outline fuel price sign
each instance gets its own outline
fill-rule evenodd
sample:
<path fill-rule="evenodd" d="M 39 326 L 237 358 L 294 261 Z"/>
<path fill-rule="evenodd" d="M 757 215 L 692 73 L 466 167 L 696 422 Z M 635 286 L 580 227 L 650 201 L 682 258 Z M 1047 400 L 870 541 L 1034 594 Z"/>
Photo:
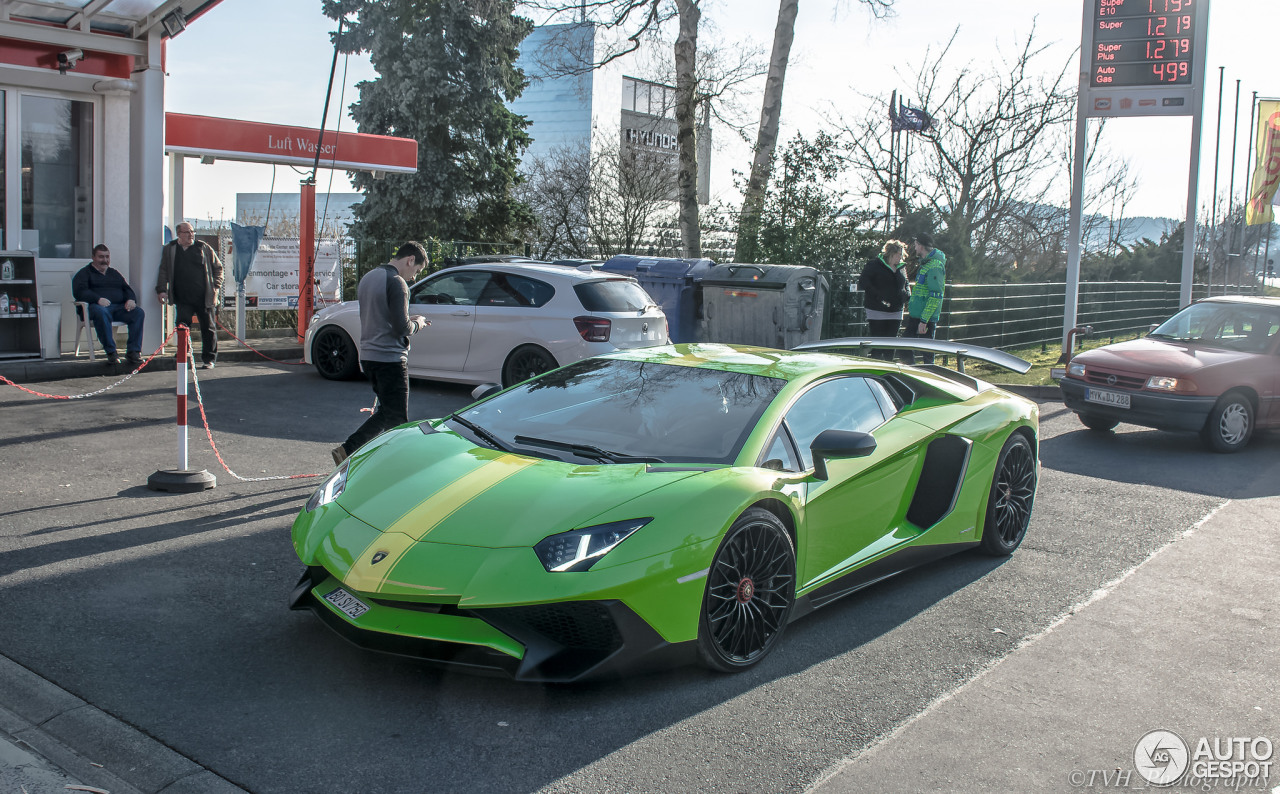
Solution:
<path fill-rule="evenodd" d="M 1190 115 L 1194 90 L 1198 90 L 1203 80 L 1204 46 L 1207 23 L 1208 0 L 1086 0 L 1084 37 L 1082 43 L 1088 70 L 1087 80 L 1081 80 L 1091 97 L 1085 111 L 1094 116 L 1171 115 Z"/>

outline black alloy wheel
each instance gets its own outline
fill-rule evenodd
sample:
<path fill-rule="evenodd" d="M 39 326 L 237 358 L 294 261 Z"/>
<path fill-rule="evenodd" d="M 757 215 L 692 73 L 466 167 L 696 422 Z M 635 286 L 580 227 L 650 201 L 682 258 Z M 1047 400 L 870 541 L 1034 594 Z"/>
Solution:
<path fill-rule="evenodd" d="M 332 380 L 344 380 L 353 377 L 358 371 L 359 365 L 357 348 L 347 333 L 339 327 L 329 325 L 318 332 L 313 343 L 312 360 L 317 370 L 324 378 Z"/>
<path fill-rule="evenodd" d="M 1001 451 L 996 465 L 984 523 L 981 550 L 991 556 L 1008 556 L 1020 545 L 1028 528 L 1033 506 L 1037 475 L 1035 458 L 1030 444 L 1022 434 L 1015 432 L 1009 437 Z"/>
<path fill-rule="evenodd" d="M 704 598 L 698 638 L 699 655 L 704 665 L 723 672 L 741 671 L 756 664 L 776 646 L 787 624 L 794 601 L 795 583 L 795 550 L 790 536 L 780 520 L 766 509 L 750 508 L 737 519 L 727 533 L 711 564 Z"/>
<path fill-rule="evenodd" d="M 1081 413 L 1078 416 L 1082 424 L 1090 430 L 1101 432 L 1108 432 L 1115 428 L 1119 423 L 1120 419 L 1107 417 L 1099 414 Z"/>
<path fill-rule="evenodd" d="M 504 388 L 514 385 L 556 368 L 558 365 L 549 352 L 535 345 L 525 345 L 515 349 L 508 357 L 503 367 L 502 374 Z"/>
<path fill-rule="evenodd" d="M 1254 412 L 1252 402 L 1244 395 L 1236 390 L 1225 394 L 1219 399 L 1210 413 L 1205 425 L 1201 432 L 1202 441 L 1210 450 L 1221 453 L 1232 453 L 1242 449 L 1249 443 L 1254 426 Z"/>

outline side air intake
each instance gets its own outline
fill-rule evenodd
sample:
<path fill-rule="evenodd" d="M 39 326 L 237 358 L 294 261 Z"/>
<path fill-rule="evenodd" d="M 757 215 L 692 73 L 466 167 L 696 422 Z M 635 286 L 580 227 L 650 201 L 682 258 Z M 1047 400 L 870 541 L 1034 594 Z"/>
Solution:
<path fill-rule="evenodd" d="M 947 435 L 932 441 L 927 449 L 922 470 L 907 516 L 910 522 L 924 529 L 928 529 L 952 511 L 955 505 L 968 461 L 972 442 L 968 439 L 957 436 Z"/>

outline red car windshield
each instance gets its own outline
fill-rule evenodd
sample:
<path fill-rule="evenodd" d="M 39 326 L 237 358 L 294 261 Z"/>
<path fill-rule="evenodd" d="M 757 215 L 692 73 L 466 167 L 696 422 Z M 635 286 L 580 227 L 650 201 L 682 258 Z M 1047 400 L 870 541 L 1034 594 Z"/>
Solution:
<path fill-rule="evenodd" d="M 1268 350 L 1280 329 L 1280 308 L 1253 304 L 1204 302 L 1190 306 L 1172 317 L 1149 335 L 1153 338 L 1251 353 L 1262 353 Z"/>

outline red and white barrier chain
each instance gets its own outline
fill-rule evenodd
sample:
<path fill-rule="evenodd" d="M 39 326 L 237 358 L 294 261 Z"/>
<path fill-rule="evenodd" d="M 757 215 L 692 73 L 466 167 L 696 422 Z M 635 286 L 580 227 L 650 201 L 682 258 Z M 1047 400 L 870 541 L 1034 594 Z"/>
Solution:
<path fill-rule="evenodd" d="M 230 468 L 222 457 L 213 439 L 204 406 L 198 378 L 195 369 L 190 372 L 197 401 L 207 438 L 219 463 L 228 474 L 242 482 L 259 482 L 277 480 L 304 479 L 326 476 L 323 474 L 303 474 L 260 477 L 245 477 L 238 474 Z"/>
<path fill-rule="evenodd" d="M 137 367 L 119 380 L 105 387 L 88 393 L 69 395 L 56 395 L 39 392 L 20 385 L 0 374 L 0 381 L 33 395 L 50 399 L 65 400 L 81 399 L 102 394 L 123 384 L 147 366 L 154 358 L 162 353 L 166 345 L 175 337 L 176 329 L 160 346 Z"/>
<path fill-rule="evenodd" d="M 178 332 L 176 328 L 153 353 L 135 369 L 116 382 L 92 392 L 70 395 L 58 395 L 43 393 L 24 387 L 1 375 L 0 381 L 33 395 L 56 400 L 70 400 L 86 398 L 102 394 L 124 383 L 145 368 L 154 358 L 162 353 L 164 349 L 174 338 Z M 261 477 L 244 477 L 231 470 L 222 457 L 212 437 L 199 386 L 198 377 L 193 367 L 190 371 L 190 376 L 194 384 L 197 401 L 206 435 L 217 460 L 230 475 L 243 482 L 257 482 L 275 480 L 303 479 L 325 476 L 324 474 L 304 474 Z M 180 405 L 186 395 L 180 394 Z"/>
<path fill-rule="evenodd" d="M 244 340 L 239 337 L 222 323 L 220 319 L 215 318 L 217 325 L 230 336 L 242 345 L 266 360 L 287 365 L 304 365 L 306 360 L 292 361 L 284 361 L 270 357 L 255 348 Z"/>

